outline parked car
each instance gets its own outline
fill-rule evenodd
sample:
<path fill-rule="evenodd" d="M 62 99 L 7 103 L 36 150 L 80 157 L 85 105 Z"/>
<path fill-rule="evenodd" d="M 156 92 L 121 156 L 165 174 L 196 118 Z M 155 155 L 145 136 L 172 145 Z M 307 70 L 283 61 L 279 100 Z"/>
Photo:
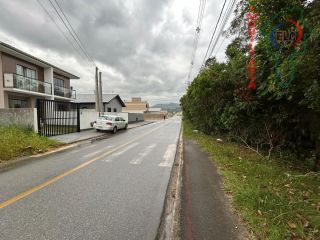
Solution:
<path fill-rule="evenodd" d="M 111 115 L 104 115 L 102 116 L 101 116 L 94 122 L 93 127 L 98 131 L 104 130 L 107 131 L 111 131 L 114 133 L 118 132 L 116 131 L 122 129 L 127 129 L 128 125 L 128 122 L 124 119 L 122 117 Z"/>

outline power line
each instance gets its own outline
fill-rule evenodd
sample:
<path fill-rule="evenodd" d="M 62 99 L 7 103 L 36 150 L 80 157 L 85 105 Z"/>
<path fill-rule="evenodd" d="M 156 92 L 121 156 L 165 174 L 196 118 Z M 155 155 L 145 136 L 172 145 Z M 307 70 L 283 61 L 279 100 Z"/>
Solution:
<path fill-rule="evenodd" d="M 96 65 L 94 61 L 87 51 L 86 48 L 85 48 L 83 43 L 76 32 L 68 19 L 68 18 L 62 9 L 60 5 L 57 0 L 54 0 L 59 9 L 65 18 L 67 22 L 71 28 L 71 29 L 79 43 L 80 46 L 82 46 L 84 51 L 86 55 L 90 60 L 93 64 L 95 67 Z"/>
<path fill-rule="evenodd" d="M 73 39 L 74 39 L 76 43 L 79 47 L 80 49 L 84 54 L 90 61 L 93 65 L 94 66 L 96 67 L 95 63 L 91 61 L 90 57 L 87 55 L 86 51 L 77 40 L 77 39 L 70 29 L 61 15 L 58 10 L 52 2 L 53 1 L 49 0 L 50 3 L 55 11 L 58 15 L 60 19 L 70 34 Z"/>
<path fill-rule="evenodd" d="M 44 11 L 49 17 L 53 22 L 55 24 L 59 31 L 66 40 L 80 56 L 86 63 L 89 63 L 87 59 L 83 57 L 83 56 L 76 46 L 74 44 L 67 36 L 63 30 L 62 32 L 62 30 L 53 17 L 49 12 L 44 6 L 41 2 L 42 1 L 38 0 L 37 1 L 41 7 Z"/>
<path fill-rule="evenodd" d="M 200 32 L 204 15 L 206 0 L 200 0 L 199 5 L 197 20 L 197 23 L 194 37 L 193 46 L 191 57 L 191 59 L 189 71 L 187 79 L 188 84 L 189 83 L 193 67 L 194 63 L 194 61 L 198 45 L 199 38 L 200 36 Z"/>
<path fill-rule="evenodd" d="M 217 44 L 220 37 L 221 36 L 227 22 L 231 15 L 231 13 L 236 2 L 236 0 L 231 0 L 229 3 L 229 4 L 222 19 L 222 23 L 219 28 L 219 31 L 214 43 L 211 51 L 209 57 L 211 57 L 214 50 Z"/>
<path fill-rule="evenodd" d="M 217 50 L 216 52 L 215 50 L 215 54 L 212 55 L 216 55 L 219 51 L 224 42 L 225 42 L 226 38 L 223 37 L 223 39 L 220 44 Z"/>
<path fill-rule="evenodd" d="M 216 32 L 218 25 L 220 21 L 221 17 L 222 14 L 227 1 L 228 0 L 225 0 L 222 8 L 220 12 L 218 20 L 215 26 L 215 28 L 210 41 L 205 55 L 203 61 L 201 68 L 204 66 L 205 61 L 207 57 L 207 55 L 211 46 L 212 42 Z"/>

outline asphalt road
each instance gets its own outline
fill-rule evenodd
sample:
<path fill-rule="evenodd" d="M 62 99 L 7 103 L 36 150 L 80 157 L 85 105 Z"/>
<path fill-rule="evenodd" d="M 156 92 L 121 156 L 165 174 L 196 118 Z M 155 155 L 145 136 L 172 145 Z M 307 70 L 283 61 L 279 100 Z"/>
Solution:
<path fill-rule="evenodd" d="M 166 191 L 175 154 L 181 123 L 180 118 L 174 118 L 130 130 L 118 132 L 114 137 L 99 141 L 35 160 L 8 170 L 0 171 L 0 239 L 10 240 L 25 239 L 60 239 L 155 239 L 163 207 Z"/>

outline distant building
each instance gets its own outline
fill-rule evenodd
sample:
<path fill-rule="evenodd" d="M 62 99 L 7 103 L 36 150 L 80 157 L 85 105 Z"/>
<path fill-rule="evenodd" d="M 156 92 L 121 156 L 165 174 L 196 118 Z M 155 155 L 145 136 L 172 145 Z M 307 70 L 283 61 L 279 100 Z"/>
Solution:
<path fill-rule="evenodd" d="M 160 108 L 148 108 L 148 112 L 160 112 L 163 110 Z"/>
<path fill-rule="evenodd" d="M 144 119 L 147 120 L 162 120 L 168 117 L 168 112 L 165 110 L 160 109 L 162 108 L 148 108 L 148 111 L 144 113 Z"/>
<path fill-rule="evenodd" d="M 141 100 L 141 97 L 133 97 L 131 101 L 125 101 L 125 104 L 126 106 L 122 108 L 123 113 L 124 112 L 137 113 L 143 113 L 148 111 L 149 106 L 148 102 L 144 101 Z"/>
<path fill-rule="evenodd" d="M 104 112 L 122 112 L 122 108 L 126 106 L 126 105 L 123 101 L 118 94 L 103 94 L 103 106 Z M 95 95 L 93 94 L 77 94 L 77 97 L 76 102 L 79 103 L 81 109 L 95 109 Z"/>

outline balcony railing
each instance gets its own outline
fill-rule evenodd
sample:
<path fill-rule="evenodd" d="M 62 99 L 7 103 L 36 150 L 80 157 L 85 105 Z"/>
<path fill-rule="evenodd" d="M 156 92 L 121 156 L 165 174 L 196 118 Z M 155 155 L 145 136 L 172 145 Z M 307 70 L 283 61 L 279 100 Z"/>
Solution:
<path fill-rule="evenodd" d="M 44 82 L 40 81 L 20 75 L 12 73 L 5 73 L 4 76 L 4 87 L 7 88 L 13 88 L 25 90 L 33 92 L 42 93 L 51 95 L 52 93 L 52 87 L 51 83 Z"/>
<path fill-rule="evenodd" d="M 54 95 L 56 96 L 60 96 L 62 97 L 75 99 L 76 97 L 76 92 L 75 90 L 62 87 L 54 85 Z"/>

